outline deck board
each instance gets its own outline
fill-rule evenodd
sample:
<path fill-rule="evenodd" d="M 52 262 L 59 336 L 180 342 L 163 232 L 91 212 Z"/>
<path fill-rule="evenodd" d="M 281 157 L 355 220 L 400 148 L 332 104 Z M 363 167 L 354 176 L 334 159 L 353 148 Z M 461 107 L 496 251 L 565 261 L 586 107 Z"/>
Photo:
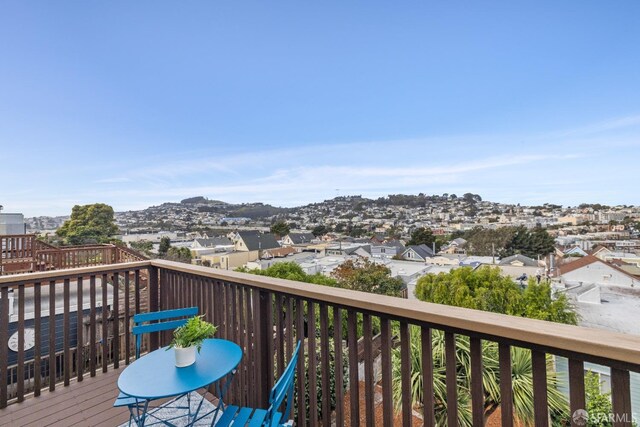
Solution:
<path fill-rule="evenodd" d="M 96 377 L 85 376 L 81 382 L 71 381 L 69 386 L 65 387 L 60 383 L 53 392 L 45 391 L 39 397 L 27 396 L 23 402 L 10 404 L 6 409 L 0 409 L 0 427 L 8 426 L 35 427 L 99 426 L 103 427 L 119 425 L 128 421 L 129 413 L 126 407 L 114 408 L 113 404 L 118 392 L 116 382 L 123 368 L 110 370 L 106 373 L 97 373 Z M 208 393 L 207 397 L 211 400 L 212 396 Z M 153 404 L 162 403 L 162 401 L 157 401 Z"/>
<path fill-rule="evenodd" d="M 99 373 L 94 377 L 86 376 L 81 382 L 73 381 L 66 388 L 60 384 L 54 392 L 45 391 L 38 397 L 27 397 L 23 403 L 13 403 L 4 409 L 0 410 L 0 426 L 92 426 L 98 423 L 107 421 L 109 425 L 116 426 L 128 420 L 128 410 L 124 408 L 113 408 L 113 402 L 118 393 L 116 384 L 121 368 L 104 373 Z"/>

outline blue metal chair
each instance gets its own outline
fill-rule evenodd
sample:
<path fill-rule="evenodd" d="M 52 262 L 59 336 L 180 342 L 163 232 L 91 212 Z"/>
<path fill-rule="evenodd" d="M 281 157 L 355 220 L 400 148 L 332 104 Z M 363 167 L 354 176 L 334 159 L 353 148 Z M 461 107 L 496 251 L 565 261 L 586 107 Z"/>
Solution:
<path fill-rule="evenodd" d="M 137 360 L 140 356 L 140 352 L 142 341 L 142 335 L 146 333 L 160 332 L 162 331 L 173 330 L 185 324 L 189 318 L 198 314 L 198 307 L 190 307 L 188 308 L 176 309 L 137 314 L 133 316 L 133 325 L 132 332 L 135 337 L 135 356 Z M 115 407 L 121 407 L 128 406 L 130 413 L 129 424 L 140 416 L 141 408 L 144 405 L 148 405 L 149 402 L 140 400 L 120 392 L 113 405 Z M 144 324 L 148 322 L 157 322 L 155 323 Z"/>
<path fill-rule="evenodd" d="M 269 399 L 269 405 L 268 410 L 234 406 L 229 405 L 224 411 L 218 422 L 214 422 L 215 427 L 227 427 L 233 424 L 233 427 L 243 427 L 247 425 L 250 427 L 279 427 L 284 425 L 283 416 L 287 417 L 291 410 L 294 394 L 294 379 L 301 342 L 299 341 L 292 357 L 289 363 L 271 391 Z M 278 412 L 285 399 L 286 397 L 286 408 L 284 412 Z"/>

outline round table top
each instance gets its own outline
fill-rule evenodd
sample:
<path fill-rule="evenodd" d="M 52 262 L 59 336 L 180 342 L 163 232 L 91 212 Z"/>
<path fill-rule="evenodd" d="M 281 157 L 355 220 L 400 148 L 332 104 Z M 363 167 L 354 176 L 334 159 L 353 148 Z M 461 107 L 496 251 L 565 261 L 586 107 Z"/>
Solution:
<path fill-rule="evenodd" d="M 242 350 L 238 345 L 230 341 L 221 339 L 207 339 L 203 343 L 200 353 L 196 353 L 196 362 L 190 366 L 179 368 L 175 366 L 175 355 L 173 349 L 166 350 L 166 347 L 156 350 L 140 358 L 125 368 L 118 378 L 118 387 L 120 391 L 130 396 L 143 399 L 156 399 L 174 396 L 190 392 L 207 386 L 219 380 L 237 367 L 242 357 Z"/>

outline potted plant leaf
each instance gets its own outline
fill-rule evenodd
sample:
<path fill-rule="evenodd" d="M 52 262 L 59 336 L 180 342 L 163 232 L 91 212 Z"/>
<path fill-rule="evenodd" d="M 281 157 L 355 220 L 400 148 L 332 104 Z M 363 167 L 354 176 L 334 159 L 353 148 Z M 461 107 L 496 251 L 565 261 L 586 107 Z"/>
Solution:
<path fill-rule="evenodd" d="M 196 349 L 200 352 L 202 344 L 205 339 L 213 337 L 217 330 L 217 327 L 210 323 L 203 320 L 202 315 L 192 317 L 182 326 L 175 329 L 173 333 L 173 339 L 168 348 L 173 348 L 175 352 L 176 363 L 176 367 L 185 367 L 194 363 L 196 358 Z"/>

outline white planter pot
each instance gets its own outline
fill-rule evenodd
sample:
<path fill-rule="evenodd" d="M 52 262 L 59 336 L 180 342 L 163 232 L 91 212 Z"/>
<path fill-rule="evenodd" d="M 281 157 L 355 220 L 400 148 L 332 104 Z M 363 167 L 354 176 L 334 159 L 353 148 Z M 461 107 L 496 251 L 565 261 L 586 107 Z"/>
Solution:
<path fill-rule="evenodd" d="M 174 347 L 175 353 L 175 363 L 176 367 L 185 367 L 195 363 L 196 359 L 196 346 L 190 346 L 192 347 L 182 348 Z"/>

